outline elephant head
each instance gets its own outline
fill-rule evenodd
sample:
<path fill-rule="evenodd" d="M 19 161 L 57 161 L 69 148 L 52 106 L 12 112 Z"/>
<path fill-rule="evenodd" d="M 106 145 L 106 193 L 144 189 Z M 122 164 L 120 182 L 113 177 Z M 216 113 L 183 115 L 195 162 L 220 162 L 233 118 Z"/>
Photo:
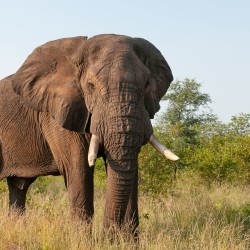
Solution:
<path fill-rule="evenodd" d="M 93 134 L 94 154 L 96 154 L 99 143 L 105 155 L 107 166 L 108 182 L 105 220 L 107 225 L 113 222 L 119 224 L 123 222 L 135 180 L 135 176 L 138 170 L 138 155 L 141 147 L 152 138 L 153 130 L 150 120 L 160 108 L 159 101 L 166 92 L 173 78 L 170 68 L 161 53 L 150 43 L 143 39 L 117 35 L 99 35 L 88 39 L 84 37 L 67 38 L 50 42 L 35 49 L 16 73 L 13 82 L 13 88 L 21 97 L 24 104 L 33 109 L 50 113 L 55 120 L 64 128 L 82 133 L 89 132 Z M 155 137 L 150 141 L 155 142 Z M 162 152 L 166 149 L 161 148 Z"/>

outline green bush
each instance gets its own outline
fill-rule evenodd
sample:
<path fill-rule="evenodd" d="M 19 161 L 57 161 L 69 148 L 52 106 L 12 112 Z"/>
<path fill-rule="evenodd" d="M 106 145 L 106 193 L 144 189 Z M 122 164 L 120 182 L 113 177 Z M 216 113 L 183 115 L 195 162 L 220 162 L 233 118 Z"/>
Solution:
<path fill-rule="evenodd" d="M 193 156 L 193 167 L 204 180 L 209 184 L 213 182 L 221 183 L 225 182 L 244 183 L 250 183 L 250 137 L 242 137 L 214 136 L 211 140 L 197 148 L 197 149 Z"/>
<path fill-rule="evenodd" d="M 145 193 L 160 194 L 167 193 L 175 178 L 175 169 L 176 165 L 171 162 L 172 161 L 167 160 L 161 155 L 148 143 L 141 150 L 139 157 L 139 187 L 141 191 Z M 158 137 L 163 143 L 167 143 L 159 133 Z"/>

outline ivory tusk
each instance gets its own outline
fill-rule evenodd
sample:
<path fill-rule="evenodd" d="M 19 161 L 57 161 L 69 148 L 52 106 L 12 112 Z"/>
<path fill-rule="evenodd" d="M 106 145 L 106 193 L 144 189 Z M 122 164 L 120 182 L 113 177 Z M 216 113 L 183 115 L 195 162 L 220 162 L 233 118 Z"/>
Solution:
<path fill-rule="evenodd" d="M 88 162 L 90 167 L 94 167 L 97 157 L 99 148 L 99 144 L 98 137 L 96 135 L 92 134 L 90 143 L 89 147 L 88 156 Z"/>
<path fill-rule="evenodd" d="M 172 152 L 170 150 L 160 143 L 158 139 L 156 138 L 154 134 L 152 134 L 149 141 L 150 141 L 151 145 L 159 152 L 168 159 L 174 161 L 180 160 L 179 159 L 179 157 Z"/>

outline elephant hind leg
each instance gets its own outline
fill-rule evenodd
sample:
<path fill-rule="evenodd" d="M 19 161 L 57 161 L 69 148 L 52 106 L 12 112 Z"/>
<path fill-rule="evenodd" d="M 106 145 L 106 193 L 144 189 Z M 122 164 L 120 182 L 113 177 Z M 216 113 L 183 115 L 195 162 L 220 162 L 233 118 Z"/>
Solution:
<path fill-rule="evenodd" d="M 9 204 L 10 210 L 14 210 L 19 214 L 23 214 L 23 213 L 25 210 L 26 195 L 29 187 L 36 179 L 37 178 L 32 178 L 12 177 L 7 177 L 7 180 L 9 192 Z"/>

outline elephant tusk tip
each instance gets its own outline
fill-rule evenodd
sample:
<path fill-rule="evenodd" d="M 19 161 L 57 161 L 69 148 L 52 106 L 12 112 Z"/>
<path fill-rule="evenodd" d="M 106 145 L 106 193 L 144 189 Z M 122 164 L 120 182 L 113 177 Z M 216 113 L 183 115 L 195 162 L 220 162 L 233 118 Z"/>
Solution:
<path fill-rule="evenodd" d="M 163 145 L 162 145 L 154 134 L 152 134 L 149 141 L 150 141 L 150 142 L 154 148 L 168 159 L 172 161 L 176 161 L 179 160 L 179 157 L 176 155 Z"/>
<path fill-rule="evenodd" d="M 88 159 L 89 167 L 94 167 L 95 165 L 96 159 L 92 158 L 90 159 Z"/>
<path fill-rule="evenodd" d="M 172 161 L 178 161 L 180 158 L 172 152 L 170 150 L 166 149 L 165 151 L 164 149 L 164 156 L 168 159 Z"/>

